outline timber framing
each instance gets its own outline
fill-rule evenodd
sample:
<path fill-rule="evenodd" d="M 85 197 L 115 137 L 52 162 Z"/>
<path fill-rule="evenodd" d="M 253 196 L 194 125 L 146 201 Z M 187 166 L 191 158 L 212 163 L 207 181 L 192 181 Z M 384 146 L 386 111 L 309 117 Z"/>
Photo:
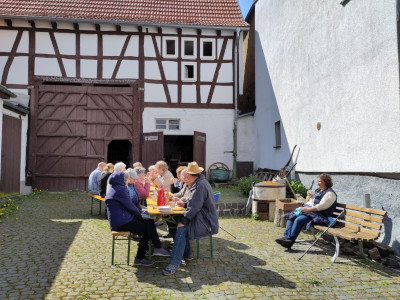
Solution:
<path fill-rule="evenodd" d="M 71 79 L 68 75 L 65 61 L 74 61 L 74 78 L 83 82 L 88 79 L 82 77 L 82 60 L 95 60 L 97 67 L 96 80 L 118 80 L 118 75 L 123 61 L 138 61 L 138 78 L 131 78 L 139 83 L 140 88 L 144 89 L 146 84 L 158 84 L 162 85 L 165 95 L 166 102 L 144 102 L 142 107 L 152 107 L 213 108 L 230 109 L 234 107 L 233 98 L 231 104 L 213 103 L 214 90 L 218 86 L 232 88 L 232 94 L 235 93 L 234 76 L 231 82 L 218 81 L 218 77 L 222 64 L 230 64 L 234 73 L 235 64 L 234 60 L 235 34 L 229 35 L 221 35 L 221 30 L 217 30 L 215 35 L 203 34 L 203 30 L 199 29 L 193 34 L 183 34 L 181 28 L 176 28 L 176 33 L 164 33 L 161 27 L 156 28 L 156 32 L 149 32 L 148 28 L 138 26 L 136 31 L 121 31 L 121 25 L 115 25 L 115 30 L 101 30 L 100 24 L 95 24 L 93 30 L 84 29 L 77 23 L 72 23 L 72 29 L 60 28 L 56 22 L 51 22 L 49 28 L 38 28 L 35 20 L 28 20 L 29 27 L 15 27 L 12 19 L 5 20 L 6 26 L 0 26 L 0 30 L 16 31 L 17 35 L 12 43 L 12 49 L 8 52 L 0 52 L 0 57 L 7 57 L 0 84 L 17 89 L 31 89 L 37 77 L 35 70 L 35 60 L 49 58 L 56 59 L 60 73 L 59 78 L 69 83 Z M 13 82 L 9 80 L 10 67 L 15 59 L 28 57 L 28 76 L 27 83 Z M 123 36 L 125 40 L 119 55 L 104 55 L 104 35 L 111 36 Z M 75 34 L 75 54 L 62 54 L 56 35 L 60 33 Z M 89 34 L 97 36 L 97 56 L 82 54 L 81 43 L 81 34 Z M 38 44 L 37 33 L 48 33 L 54 54 L 44 53 L 37 53 L 36 48 Z M 182 58 L 182 38 L 193 38 L 196 42 L 196 58 Z M 205 60 L 200 57 L 201 43 L 202 38 L 216 40 L 213 44 L 215 59 Z M 177 58 L 163 57 L 163 39 L 170 37 L 177 38 L 176 52 Z M 197 67 L 194 81 L 182 81 L 182 67 L 184 63 L 195 63 Z M 145 78 L 145 68 L 146 62 L 157 62 L 161 79 Z M 183 87 L 195 84 L 195 105 L 185 102 L 182 91 Z M 168 79 L 163 62 L 170 62 L 177 63 L 177 79 Z M 25 32 L 29 35 L 29 52 L 17 52 L 22 36 Z M 138 56 L 126 55 L 128 46 L 134 36 L 138 41 Z M 150 37 L 156 57 L 146 56 L 144 45 L 144 37 Z M 215 73 L 201 76 L 201 64 L 216 64 Z M 104 78 L 104 65 L 105 61 L 116 61 L 115 68 L 111 71 L 110 78 Z M 211 86 L 205 99 L 201 100 L 201 86 Z M 177 86 L 176 102 L 171 99 L 170 85 Z M 232 54 L 228 60 L 224 58 L 229 40 L 232 47 Z M 217 41 L 222 42 L 222 46 L 217 47 Z M 143 96 L 140 101 L 144 101 Z"/>

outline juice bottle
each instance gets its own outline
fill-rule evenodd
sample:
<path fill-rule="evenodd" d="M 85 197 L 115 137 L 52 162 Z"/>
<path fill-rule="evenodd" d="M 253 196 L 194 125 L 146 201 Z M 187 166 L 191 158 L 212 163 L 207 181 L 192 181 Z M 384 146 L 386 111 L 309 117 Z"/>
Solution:
<path fill-rule="evenodd" d="M 160 189 L 158 190 L 157 199 L 157 206 L 165 206 L 166 204 L 165 190 L 162 185 L 161 187 L 160 185 Z"/>

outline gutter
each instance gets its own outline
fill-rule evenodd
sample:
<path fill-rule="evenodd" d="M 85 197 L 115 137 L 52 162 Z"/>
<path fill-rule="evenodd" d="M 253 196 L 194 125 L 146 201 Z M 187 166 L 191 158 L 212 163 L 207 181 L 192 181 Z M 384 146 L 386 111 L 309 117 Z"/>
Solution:
<path fill-rule="evenodd" d="M 2 93 L 9 97 L 10 99 L 10 97 L 15 98 L 17 97 L 14 93 L 7 89 L 5 86 L 1 85 L 0 86 L 0 94 Z"/>
<path fill-rule="evenodd" d="M 147 22 L 124 21 L 118 20 L 90 19 L 78 19 L 55 17 L 49 17 L 27 16 L 0 15 L 0 18 L 7 19 L 14 19 L 35 20 L 39 21 L 60 22 L 83 23 L 103 24 L 124 25 L 142 26 L 143 27 L 147 26 L 160 27 L 183 28 L 204 29 L 209 29 L 222 30 L 220 29 L 229 30 L 235 30 L 241 27 L 241 30 L 248 31 L 250 30 L 249 26 L 245 27 L 246 26 L 222 26 L 224 25 L 216 26 L 214 25 L 210 26 L 204 25 L 200 25 L 192 24 L 194 25 L 184 24 L 170 24 Z"/>

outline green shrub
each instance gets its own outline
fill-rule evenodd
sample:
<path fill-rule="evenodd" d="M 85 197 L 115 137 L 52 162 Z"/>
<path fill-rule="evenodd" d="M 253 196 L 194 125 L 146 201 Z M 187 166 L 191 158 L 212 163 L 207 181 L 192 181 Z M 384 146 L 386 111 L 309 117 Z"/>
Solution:
<path fill-rule="evenodd" d="M 261 181 L 260 179 L 253 175 L 248 175 L 250 176 L 240 178 L 238 185 L 238 187 L 242 194 L 248 196 L 252 188 L 252 184 L 255 183 L 257 183 Z"/>
<path fill-rule="evenodd" d="M 292 178 L 289 182 L 296 194 L 300 194 L 303 198 L 306 198 L 307 194 L 307 189 L 302 183 L 297 181 L 293 179 Z M 289 198 L 296 198 L 293 194 L 289 186 L 287 184 L 286 187 L 286 197 Z"/>

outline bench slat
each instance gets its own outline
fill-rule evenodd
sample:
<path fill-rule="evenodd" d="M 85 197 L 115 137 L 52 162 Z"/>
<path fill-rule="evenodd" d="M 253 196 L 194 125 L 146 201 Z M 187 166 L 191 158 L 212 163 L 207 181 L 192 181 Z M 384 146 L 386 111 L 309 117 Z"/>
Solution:
<path fill-rule="evenodd" d="M 380 210 L 371 208 L 366 208 L 353 205 L 349 204 L 337 203 L 337 206 L 348 209 L 350 209 L 367 213 L 383 216 L 386 216 L 388 212 Z"/>
<path fill-rule="evenodd" d="M 112 231 L 112 235 L 115 236 L 129 236 L 131 233 L 128 231 Z"/>
<path fill-rule="evenodd" d="M 372 230 L 367 228 L 361 227 L 360 232 L 360 233 L 364 233 L 369 235 L 375 238 L 378 238 L 380 234 L 380 232 L 378 231 Z"/>
<path fill-rule="evenodd" d="M 345 216 L 344 220 L 348 222 L 358 224 L 365 227 L 369 227 L 374 229 L 379 230 L 383 227 L 381 226 L 383 225 L 370 222 L 366 222 L 366 221 L 350 217 L 351 216 Z"/>
<path fill-rule="evenodd" d="M 361 213 L 356 212 L 354 211 L 346 210 L 345 215 L 355 217 L 361 219 L 363 219 L 367 221 L 371 221 L 379 223 L 383 223 L 383 217 L 373 216 Z"/>

